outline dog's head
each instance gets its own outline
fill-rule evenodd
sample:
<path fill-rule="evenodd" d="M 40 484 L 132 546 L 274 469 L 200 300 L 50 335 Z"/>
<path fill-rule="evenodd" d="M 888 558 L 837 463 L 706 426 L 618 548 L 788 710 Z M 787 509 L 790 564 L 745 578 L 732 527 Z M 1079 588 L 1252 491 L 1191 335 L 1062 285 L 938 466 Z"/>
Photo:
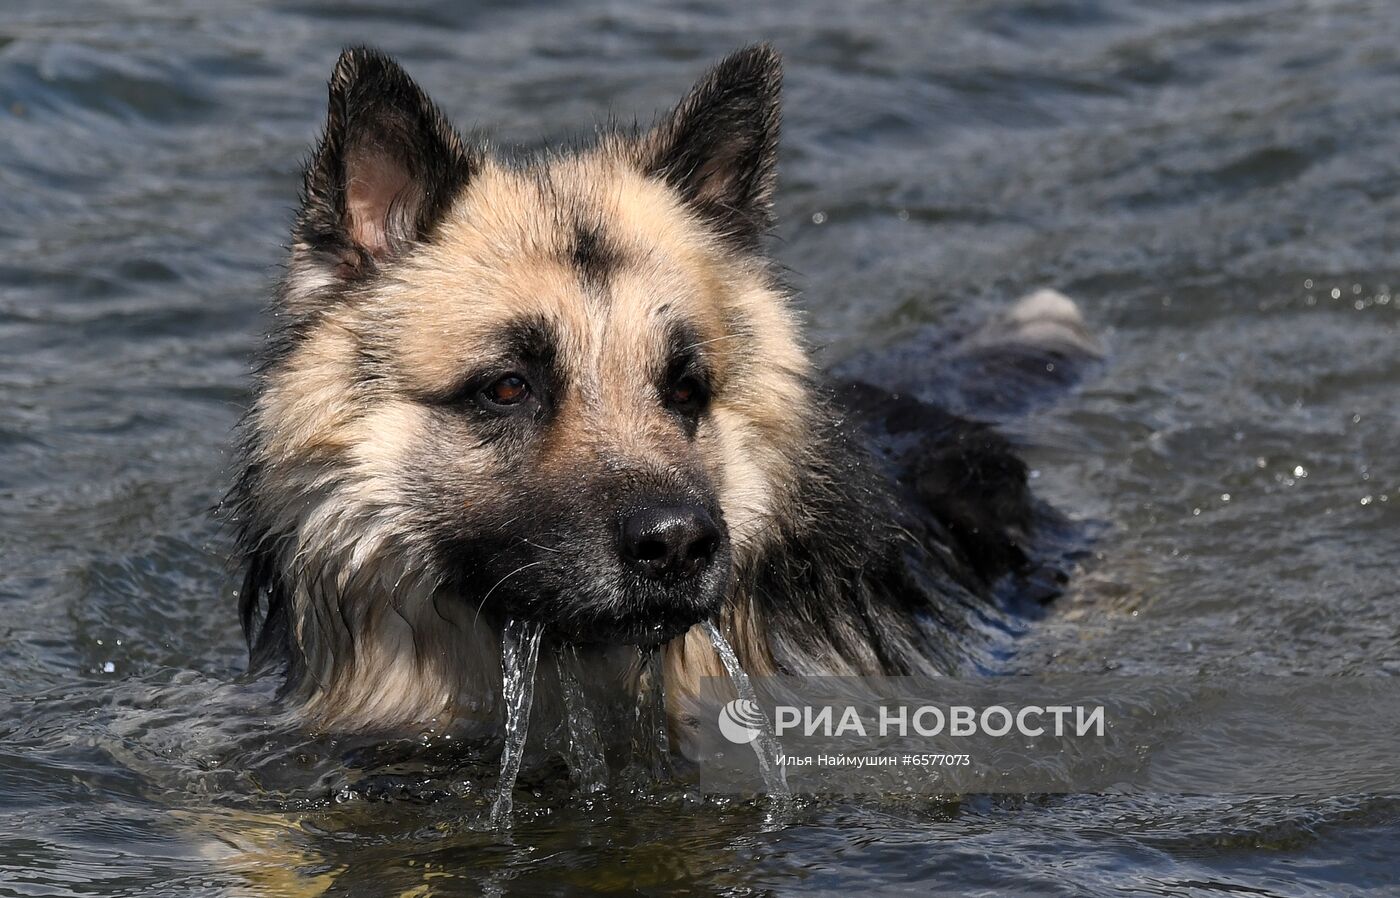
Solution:
<path fill-rule="evenodd" d="M 586 641 L 655 643 L 675 635 L 719 609 L 742 566 L 754 557 L 784 502 L 805 425 L 807 363 L 790 309 L 759 246 L 770 219 L 779 117 L 780 59 L 766 46 L 727 57 L 649 132 L 604 134 L 592 147 L 508 163 L 462 140 L 427 96 L 394 62 L 370 50 L 347 51 L 334 71 L 325 133 L 308 166 L 289 270 L 277 312 L 281 320 L 249 425 L 252 504 L 288 566 L 307 568 L 297 602 L 314 604 L 318 581 L 344 603 L 380 601 L 411 621 L 415 609 L 399 607 L 410 592 L 486 615 L 539 619 L 560 637 Z M 298 607 L 299 629 L 346 614 L 345 608 Z M 346 597 L 359 583 L 387 593 L 376 600 Z"/>

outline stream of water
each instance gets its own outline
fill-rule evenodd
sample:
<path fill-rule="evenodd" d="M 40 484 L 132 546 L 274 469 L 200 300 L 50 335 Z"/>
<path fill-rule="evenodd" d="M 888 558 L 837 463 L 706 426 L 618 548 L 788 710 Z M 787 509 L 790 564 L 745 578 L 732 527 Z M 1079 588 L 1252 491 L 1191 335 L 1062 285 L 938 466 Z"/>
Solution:
<path fill-rule="evenodd" d="M 559 647 L 556 657 L 562 697 L 566 719 L 570 770 L 581 791 L 586 794 L 598 792 L 607 787 L 609 776 L 604 745 L 596 718 L 590 707 L 580 679 L 578 650 L 572 646 Z"/>
<path fill-rule="evenodd" d="M 535 689 L 540 645 L 544 629 L 543 624 L 512 618 L 503 629 L 502 645 L 503 701 L 505 711 L 500 776 L 490 818 L 493 827 L 499 829 L 507 827 L 511 819 L 514 789 L 524 756 Z"/>
<path fill-rule="evenodd" d="M 780 763 L 782 748 L 775 735 L 771 721 L 758 703 L 756 693 L 735 652 L 715 622 L 707 621 L 702 625 L 720 658 L 740 698 L 749 703 L 751 708 L 756 709 L 764 724 L 756 738 L 749 743 L 754 750 L 767 792 L 777 802 L 784 802 L 791 797 L 787 784 L 785 767 Z"/>

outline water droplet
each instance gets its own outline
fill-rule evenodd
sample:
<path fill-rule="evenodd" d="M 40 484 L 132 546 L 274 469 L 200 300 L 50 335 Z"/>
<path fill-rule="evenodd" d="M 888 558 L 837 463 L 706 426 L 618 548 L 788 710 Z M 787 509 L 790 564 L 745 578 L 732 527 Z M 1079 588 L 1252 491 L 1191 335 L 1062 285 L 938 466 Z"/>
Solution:
<path fill-rule="evenodd" d="M 103 664 L 102 671 L 109 674 L 115 672 L 115 665 L 112 661 L 108 661 Z"/>
<path fill-rule="evenodd" d="M 1341 290 L 1335 287 L 1330 291 L 1331 298 L 1336 299 L 1340 298 L 1341 294 Z"/>
<path fill-rule="evenodd" d="M 1227 502 L 1231 501 L 1231 493 L 1222 493 L 1220 497 L 1222 502 Z"/>
<path fill-rule="evenodd" d="M 1359 311 L 1365 309 L 1365 302 L 1362 300 L 1356 300 L 1353 304 L 1354 309 Z"/>
<path fill-rule="evenodd" d="M 1365 506 L 1371 505 L 1375 498 L 1371 495 L 1366 495 L 1360 499 L 1360 505 Z"/>
<path fill-rule="evenodd" d="M 897 213 L 897 218 L 901 221 L 908 221 L 910 217 L 909 213 L 907 209 L 900 209 Z"/>
<path fill-rule="evenodd" d="M 812 215 L 811 221 L 812 219 L 813 224 L 818 225 L 824 224 L 827 219 L 827 214 L 821 210 Z"/>
<path fill-rule="evenodd" d="M 1198 507 L 1192 509 L 1192 516 L 1199 516 L 1201 513 L 1201 509 Z"/>
<path fill-rule="evenodd" d="M 1293 473 L 1295 477 L 1302 478 L 1306 478 L 1308 475 L 1308 471 L 1303 466 L 1299 465 L 1294 467 Z"/>
<path fill-rule="evenodd" d="M 1263 469 L 1267 467 L 1268 463 L 1267 459 L 1264 457 L 1257 457 L 1255 460 L 1256 468 Z"/>

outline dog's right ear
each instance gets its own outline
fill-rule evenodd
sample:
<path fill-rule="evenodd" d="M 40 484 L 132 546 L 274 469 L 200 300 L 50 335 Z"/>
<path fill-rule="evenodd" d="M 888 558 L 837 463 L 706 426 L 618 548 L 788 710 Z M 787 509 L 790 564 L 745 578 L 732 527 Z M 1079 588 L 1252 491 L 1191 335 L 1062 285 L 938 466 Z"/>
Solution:
<path fill-rule="evenodd" d="M 695 211 L 714 225 L 723 236 L 746 248 L 756 248 L 771 220 L 772 198 L 776 180 L 782 65 L 780 56 L 771 45 L 761 44 L 738 50 L 715 66 L 639 145 L 642 164 L 647 173 L 667 181 Z"/>
<path fill-rule="evenodd" d="M 400 255 L 409 245 L 426 237 L 477 166 L 478 158 L 471 154 L 441 112 L 395 61 L 377 51 L 362 47 L 345 50 L 339 58 L 329 85 L 329 109 L 325 130 L 305 172 L 301 211 L 297 222 L 295 252 L 310 254 L 319 265 L 328 267 L 338 280 L 358 279 Z"/>

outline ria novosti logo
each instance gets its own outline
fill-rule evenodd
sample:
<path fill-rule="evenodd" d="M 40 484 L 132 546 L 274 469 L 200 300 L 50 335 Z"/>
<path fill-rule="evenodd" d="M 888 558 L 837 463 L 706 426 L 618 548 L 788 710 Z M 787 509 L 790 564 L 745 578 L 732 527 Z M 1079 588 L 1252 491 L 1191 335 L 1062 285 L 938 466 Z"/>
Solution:
<path fill-rule="evenodd" d="M 938 706 L 878 706 L 876 716 L 865 716 L 854 706 L 795 706 L 779 705 L 774 708 L 772 732 L 779 737 L 796 732 L 805 737 L 892 736 L 1004 737 L 1010 735 L 1025 737 L 1105 736 L 1105 707 L 1101 705 L 1027 705 L 1013 709 L 999 704 L 982 707 L 964 705 Z M 736 744 L 750 743 L 769 729 L 769 719 L 755 700 L 737 698 L 722 706 L 717 719 L 722 735 Z"/>
<path fill-rule="evenodd" d="M 720 731 L 730 741 L 737 744 L 751 743 L 755 739 L 767 728 L 767 720 L 757 703 L 749 699 L 737 698 L 722 706 L 719 713 L 718 720 Z"/>

